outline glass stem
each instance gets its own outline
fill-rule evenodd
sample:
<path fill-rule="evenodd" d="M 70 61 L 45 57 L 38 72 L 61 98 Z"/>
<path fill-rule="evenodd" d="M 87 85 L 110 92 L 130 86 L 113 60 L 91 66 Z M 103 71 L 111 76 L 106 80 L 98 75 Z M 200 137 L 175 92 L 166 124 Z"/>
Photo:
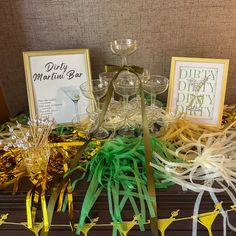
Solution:
<path fill-rule="evenodd" d="M 125 56 L 121 56 L 122 64 L 122 66 L 126 66 L 127 64 L 127 57 Z"/>
<path fill-rule="evenodd" d="M 96 97 L 96 102 L 97 110 L 98 114 L 100 110 L 100 101 L 98 97 Z"/>
<path fill-rule="evenodd" d="M 128 109 L 128 100 L 129 96 L 124 96 L 124 110 L 127 111 Z"/>
<path fill-rule="evenodd" d="M 128 113 L 127 115 L 128 111 L 128 106 L 129 100 L 128 102 L 129 96 L 124 96 L 124 108 L 125 116 L 124 125 L 126 130 L 128 130 L 128 121 L 127 123 L 128 119 L 128 115 L 127 117 Z"/>
<path fill-rule="evenodd" d="M 74 101 L 76 100 L 72 101 L 74 102 L 75 110 L 76 121 L 79 121 L 79 117 L 78 108 L 78 101 Z"/>
<path fill-rule="evenodd" d="M 155 107 L 156 99 L 156 94 L 152 93 L 151 96 L 151 107 Z"/>

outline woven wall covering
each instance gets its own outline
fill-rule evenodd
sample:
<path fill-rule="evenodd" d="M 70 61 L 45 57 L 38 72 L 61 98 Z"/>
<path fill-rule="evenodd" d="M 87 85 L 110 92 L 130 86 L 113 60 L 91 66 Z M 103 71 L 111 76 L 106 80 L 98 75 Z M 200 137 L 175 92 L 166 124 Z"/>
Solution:
<path fill-rule="evenodd" d="M 230 58 L 230 67 L 226 98 L 227 103 L 236 102 L 236 83 L 235 79 L 236 65 L 236 2 L 231 0 L 173 0 L 169 1 L 163 0 L 49 0 L 40 1 L 36 0 L 0 0 L 0 20 L 1 24 L 0 43 L 1 68 L 0 73 L 0 82 L 4 90 L 6 99 L 11 113 L 15 114 L 27 108 L 27 100 L 22 57 L 22 51 L 77 48 L 90 48 L 92 73 L 94 78 L 102 71 L 105 63 L 119 63 L 120 59 L 111 53 L 108 42 L 113 39 L 130 37 L 139 40 L 139 50 L 128 59 L 130 63 L 148 67 L 154 73 L 158 73 L 168 76 L 171 56 L 207 57 L 212 58 Z"/>

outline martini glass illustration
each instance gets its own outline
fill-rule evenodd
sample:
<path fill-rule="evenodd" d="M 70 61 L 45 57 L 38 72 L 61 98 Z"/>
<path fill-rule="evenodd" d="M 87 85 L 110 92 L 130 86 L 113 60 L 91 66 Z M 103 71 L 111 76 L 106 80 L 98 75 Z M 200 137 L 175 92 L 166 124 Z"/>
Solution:
<path fill-rule="evenodd" d="M 187 107 L 188 107 L 188 110 L 195 111 L 201 111 L 203 100 L 203 95 L 200 94 L 200 91 L 203 86 L 204 86 L 208 79 L 207 77 L 201 80 L 190 79 L 190 86 L 192 86 L 193 90 L 192 98 L 190 102 Z"/>
<path fill-rule="evenodd" d="M 136 51 L 137 47 L 137 40 L 129 39 L 118 39 L 111 42 L 110 41 L 110 46 L 111 50 L 114 54 L 119 55 L 121 58 L 121 62 L 122 66 L 126 66 L 127 64 L 127 59 L 128 55 L 129 55 Z"/>
<path fill-rule="evenodd" d="M 80 90 L 79 86 L 69 86 L 71 87 L 66 87 L 62 88 L 63 92 L 67 95 L 67 97 L 71 99 L 71 100 L 74 104 L 75 114 L 74 118 L 71 120 L 76 123 L 77 123 L 81 120 L 80 119 L 78 111 L 78 102 L 80 98 Z"/>

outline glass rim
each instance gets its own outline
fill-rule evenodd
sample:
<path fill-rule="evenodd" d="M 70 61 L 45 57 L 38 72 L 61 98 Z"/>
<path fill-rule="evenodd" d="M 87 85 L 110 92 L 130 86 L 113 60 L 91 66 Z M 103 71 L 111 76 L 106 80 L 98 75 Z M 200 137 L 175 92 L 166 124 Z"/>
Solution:
<path fill-rule="evenodd" d="M 120 39 L 116 39 L 110 42 L 111 46 L 113 44 L 124 44 L 128 42 L 128 44 L 137 44 L 137 40 L 136 39 L 126 38 L 118 38 Z"/>

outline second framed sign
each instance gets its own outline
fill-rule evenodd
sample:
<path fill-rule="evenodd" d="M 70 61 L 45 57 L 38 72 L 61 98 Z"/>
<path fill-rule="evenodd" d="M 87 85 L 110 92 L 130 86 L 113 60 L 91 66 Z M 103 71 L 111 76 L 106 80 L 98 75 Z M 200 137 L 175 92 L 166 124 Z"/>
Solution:
<path fill-rule="evenodd" d="M 67 124 L 73 121 L 77 122 L 84 119 L 86 116 L 86 109 L 90 104 L 87 98 L 81 93 L 80 86 L 84 81 L 91 81 L 90 63 L 89 56 L 89 49 L 70 49 L 68 50 L 35 51 L 25 52 L 23 54 L 24 62 L 28 97 L 30 114 L 32 118 L 36 116 L 54 118 L 58 124 Z"/>
<path fill-rule="evenodd" d="M 175 113 L 184 113 L 189 118 L 199 123 L 214 126 L 221 126 L 222 115 L 223 111 L 225 93 L 229 62 L 227 59 L 215 59 L 195 58 L 173 57 L 172 59 L 170 77 L 170 83 L 168 97 L 168 111 Z"/>

